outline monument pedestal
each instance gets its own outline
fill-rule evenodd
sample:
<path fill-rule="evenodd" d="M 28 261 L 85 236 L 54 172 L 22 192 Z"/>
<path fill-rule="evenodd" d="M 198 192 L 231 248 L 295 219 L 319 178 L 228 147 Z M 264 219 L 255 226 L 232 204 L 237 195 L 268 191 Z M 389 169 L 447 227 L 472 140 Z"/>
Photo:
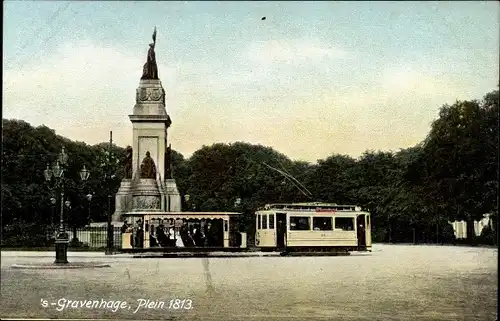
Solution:
<path fill-rule="evenodd" d="M 178 190 L 175 180 L 176 179 L 166 179 L 165 181 L 166 193 L 166 211 L 169 212 L 180 212 L 181 210 L 181 197 Z"/>
<path fill-rule="evenodd" d="M 135 212 L 147 211 L 148 212 L 156 211 L 161 212 L 161 195 L 158 188 L 157 183 L 155 179 L 138 179 L 134 185 L 132 195 L 133 193 L 133 200 L 132 211 Z"/>
<path fill-rule="evenodd" d="M 115 197 L 115 205 L 116 203 L 115 211 L 112 217 L 112 222 L 121 221 L 121 216 L 126 213 L 132 210 L 132 179 L 123 179 L 121 183 L 120 187 Z"/>

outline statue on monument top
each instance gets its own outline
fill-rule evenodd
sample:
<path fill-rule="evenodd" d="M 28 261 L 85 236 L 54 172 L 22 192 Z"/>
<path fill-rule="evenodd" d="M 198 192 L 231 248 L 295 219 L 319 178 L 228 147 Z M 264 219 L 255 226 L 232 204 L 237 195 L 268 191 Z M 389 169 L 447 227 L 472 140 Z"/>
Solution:
<path fill-rule="evenodd" d="M 150 151 L 146 151 L 146 156 L 143 160 L 141 166 L 141 173 L 140 178 L 149 179 L 156 179 L 156 167 L 154 162 L 150 155 Z"/>
<path fill-rule="evenodd" d="M 156 27 L 155 27 L 152 38 L 153 38 L 153 43 L 150 43 L 147 57 L 147 61 L 144 65 L 143 70 L 143 74 L 141 78 L 142 79 L 158 79 L 158 70 L 156 62 L 155 54 L 154 47 L 155 49 L 156 37 Z"/>

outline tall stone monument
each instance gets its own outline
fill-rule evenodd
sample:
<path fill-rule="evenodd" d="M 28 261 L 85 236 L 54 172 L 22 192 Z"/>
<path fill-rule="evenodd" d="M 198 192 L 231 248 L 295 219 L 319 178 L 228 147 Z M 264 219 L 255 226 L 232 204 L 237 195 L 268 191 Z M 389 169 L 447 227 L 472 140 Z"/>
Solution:
<path fill-rule="evenodd" d="M 143 73 L 136 91 L 136 103 L 129 118 L 133 126 L 133 144 L 127 148 L 127 157 L 124 164 L 125 176 L 116 195 L 116 210 L 113 216 L 113 221 L 121 221 L 121 215 L 130 212 L 164 212 L 181 211 L 181 200 L 175 180 L 172 175 L 170 144 L 167 149 L 167 131 L 172 122 L 166 110 L 166 95 L 158 76 L 158 69 L 155 56 L 156 32 L 156 27 L 153 34 L 153 42 L 149 46 L 146 63 L 143 68 Z"/>

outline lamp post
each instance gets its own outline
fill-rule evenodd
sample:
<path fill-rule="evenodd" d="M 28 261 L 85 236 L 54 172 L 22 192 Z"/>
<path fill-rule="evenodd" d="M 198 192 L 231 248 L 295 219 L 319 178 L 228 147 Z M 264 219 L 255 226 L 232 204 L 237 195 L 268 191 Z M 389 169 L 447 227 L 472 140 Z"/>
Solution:
<path fill-rule="evenodd" d="M 185 205 L 186 203 L 186 207 L 189 211 L 189 204 L 190 196 L 191 195 L 187 194 L 185 196 L 184 194 Z"/>
<path fill-rule="evenodd" d="M 52 211 L 51 212 L 51 227 L 52 229 L 54 225 L 55 211 L 56 198 L 55 197 L 51 197 L 50 199 Z"/>
<path fill-rule="evenodd" d="M 91 202 L 93 195 L 89 193 L 89 194 L 86 195 L 86 197 L 88 201 L 88 218 L 87 218 L 90 226 L 91 220 Z"/>
<path fill-rule="evenodd" d="M 65 204 L 69 211 L 71 207 L 71 202 L 68 200 L 64 202 L 64 190 L 65 186 L 64 175 L 65 168 L 68 162 L 68 155 L 65 150 L 63 145 L 61 152 L 52 168 L 50 168 L 49 163 L 44 171 L 44 176 L 47 182 L 49 182 L 53 179 L 56 186 L 60 191 L 60 208 L 59 227 L 55 241 L 55 249 L 56 255 L 55 264 L 68 264 L 67 253 L 69 240 L 69 236 L 65 229 L 64 222 L 64 208 Z M 55 211 L 56 198 L 52 197 L 50 200 L 53 207 L 53 215 Z M 85 172 L 86 179 L 88 179 L 89 174 L 84 165 L 82 172 Z M 75 239 L 76 235 L 74 235 Z"/>
<path fill-rule="evenodd" d="M 81 171 L 79 172 L 81 180 L 85 183 L 86 183 L 90 176 L 90 172 L 86 167 L 84 164 L 83 167 Z M 89 209 L 88 216 L 89 224 L 90 222 L 90 204 L 92 196 L 91 194 L 87 194 L 86 197 L 89 203 L 88 208 Z"/>
<path fill-rule="evenodd" d="M 66 208 L 67 215 L 66 216 L 66 222 L 70 222 L 69 221 L 69 217 L 71 217 L 71 202 L 68 200 L 67 199 L 64 203 L 64 204 Z M 73 224 L 73 237 L 71 241 L 72 246 L 74 246 L 76 245 L 78 240 L 76 236 L 76 226 L 77 225 Z M 69 228 L 69 225 L 68 223 L 65 225 L 68 225 L 67 228 Z"/>
<path fill-rule="evenodd" d="M 64 264 L 68 263 L 67 258 L 67 251 L 69 240 L 68 234 L 66 232 L 64 226 L 64 168 L 68 160 L 68 156 L 65 152 L 65 148 L 63 147 L 61 152 L 58 157 L 56 162 L 52 169 L 47 164 L 47 168 L 44 171 L 44 176 L 47 181 L 51 181 L 54 177 L 56 187 L 60 189 L 60 198 L 61 202 L 60 209 L 60 215 L 59 230 L 56 235 L 55 244 L 56 257 L 55 262 L 57 264 Z"/>
<path fill-rule="evenodd" d="M 112 220 L 111 213 L 111 205 L 112 195 L 108 194 L 108 206 L 107 225 L 107 248 L 105 254 L 109 255 L 113 253 L 112 252 L 114 232 L 112 225 L 111 218 Z"/>

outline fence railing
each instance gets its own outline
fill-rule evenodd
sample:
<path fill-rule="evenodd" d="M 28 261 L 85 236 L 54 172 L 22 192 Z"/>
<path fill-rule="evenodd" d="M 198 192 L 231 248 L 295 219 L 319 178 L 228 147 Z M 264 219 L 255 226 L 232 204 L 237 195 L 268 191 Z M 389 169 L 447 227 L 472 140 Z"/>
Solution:
<path fill-rule="evenodd" d="M 85 227 L 76 229 L 76 240 L 74 240 L 73 230 L 68 230 L 69 238 L 71 246 L 86 247 L 96 249 L 103 249 L 107 247 L 107 227 Z M 113 227 L 113 247 L 117 248 L 121 247 L 122 241 L 122 235 L 120 227 Z"/>
<path fill-rule="evenodd" d="M 54 245 L 56 234 L 59 228 L 47 226 L 45 227 L 39 227 L 35 229 L 24 229 L 12 231 L 4 231 L 2 238 L 2 247 L 7 248 L 28 248 L 49 247 Z M 69 248 L 105 249 L 107 246 L 107 226 L 100 226 L 98 227 L 84 227 L 76 228 L 76 240 L 73 234 L 75 229 L 67 226 L 66 231 L 69 235 Z M 113 248 L 120 248 L 122 243 L 122 235 L 120 227 L 113 227 Z"/>

